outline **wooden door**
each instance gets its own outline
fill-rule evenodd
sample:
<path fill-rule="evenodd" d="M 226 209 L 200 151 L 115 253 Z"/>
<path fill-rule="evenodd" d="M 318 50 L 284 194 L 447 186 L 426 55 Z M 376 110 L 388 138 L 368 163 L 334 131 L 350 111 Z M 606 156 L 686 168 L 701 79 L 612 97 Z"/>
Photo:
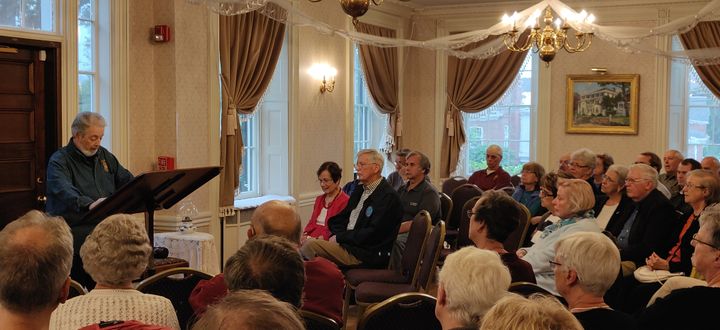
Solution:
<path fill-rule="evenodd" d="M 44 208 L 44 187 L 46 163 L 45 108 L 45 63 L 47 59 L 47 51 L 31 47 L 8 46 L 0 43 L 0 228 L 29 210 Z"/>

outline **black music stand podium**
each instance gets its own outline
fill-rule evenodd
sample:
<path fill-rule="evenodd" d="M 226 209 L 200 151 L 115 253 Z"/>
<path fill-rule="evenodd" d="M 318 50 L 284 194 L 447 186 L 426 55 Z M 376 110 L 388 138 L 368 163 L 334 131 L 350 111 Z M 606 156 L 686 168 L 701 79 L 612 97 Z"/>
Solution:
<path fill-rule="evenodd" d="M 130 214 L 144 212 L 148 234 L 151 246 L 154 246 L 154 210 L 168 209 L 219 174 L 222 167 L 214 166 L 143 173 L 136 177 L 87 213 L 81 223 L 92 224 L 97 224 L 110 215 L 121 213 Z"/>

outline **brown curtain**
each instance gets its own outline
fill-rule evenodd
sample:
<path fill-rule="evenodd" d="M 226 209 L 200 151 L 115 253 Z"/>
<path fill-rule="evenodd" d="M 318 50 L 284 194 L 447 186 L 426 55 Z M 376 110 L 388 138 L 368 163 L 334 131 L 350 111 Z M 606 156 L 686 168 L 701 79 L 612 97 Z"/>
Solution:
<path fill-rule="evenodd" d="M 687 32 L 680 35 L 680 38 L 685 49 L 689 50 L 696 49 L 720 47 L 720 21 L 708 21 L 706 22 L 699 22 L 694 28 Z M 720 98 L 720 65 L 694 65 L 695 68 L 700 78 L 708 88 L 716 97 Z"/>
<path fill-rule="evenodd" d="M 507 50 L 495 56 L 481 60 L 471 59 L 460 59 L 452 56 L 448 57 L 447 83 L 447 101 L 441 157 L 441 176 L 446 177 L 456 169 L 461 147 L 466 141 L 461 112 L 475 113 L 483 110 L 491 106 L 503 95 L 515 78 L 525 58 L 526 52 L 514 52 Z M 498 37 L 491 37 L 472 46 L 466 46 L 465 49 L 473 49 Z"/>
<path fill-rule="evenodd" d="M 392 149 L 395 150 L 399 148 L 402 131 L 398 101 L 399 88 L 398 79 L 398 63 L 397 48 L 393 47 L 389 48 L 384 48 L 366 45 L 360 45 L 359 50 L 359 54 L 369 91 L 380 112 L 389 115 L 388 133 L 393 139 L 393 144 Z M 396 38 L 396 31 L 389 29 L 364 23 L 358 23 L 355 28 L 359 32 L 372 35 L 392 38 Z"/>
<path fill-rule="evenodd" d="M 229 16 L 220 16 L 219 27 L 219 40 L 222 87 L 221 142 L 221 155 L 220 164 L 223 168 L 221 173 L 220 207 L 232 206 L 235 192 L 239 185 L 239 174 L 242 157 L 243 143 L 239 128 L 238 114 L 251 114 L 269 85 L 282 48 L 285 31 L 285 24 L 269 18 L 257 11 L 241 15 Z M 276 12 L 285 10 L 275 4 L 269 3 L 269 7 Z"/>

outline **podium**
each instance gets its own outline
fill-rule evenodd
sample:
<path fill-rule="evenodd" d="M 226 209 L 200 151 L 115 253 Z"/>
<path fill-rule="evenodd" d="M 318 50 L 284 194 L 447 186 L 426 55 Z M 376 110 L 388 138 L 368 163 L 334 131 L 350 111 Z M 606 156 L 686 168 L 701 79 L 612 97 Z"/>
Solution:
<path fill-rule="evenodd" d="M 221 167 L 214 166 L 212 167 L 203 167 L 143 173 L 136 177 L 87 213 L 81 223 L 96 225 L 110 215 L 121 213 L 137 213 L 144 212 L 148 234 L 151 246 L 154 246 L 153 230 L 154 226 L 154 210 L 168 209 L 216 176 L 220 173 Z"/>

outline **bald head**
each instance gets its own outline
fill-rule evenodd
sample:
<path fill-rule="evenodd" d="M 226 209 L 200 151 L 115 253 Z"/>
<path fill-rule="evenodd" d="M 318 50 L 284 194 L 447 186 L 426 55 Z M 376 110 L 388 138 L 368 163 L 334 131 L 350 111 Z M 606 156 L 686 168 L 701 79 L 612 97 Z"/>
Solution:
<path fill-rule="evenodd" d="M 251 220 L 252 227 L 248 233 L 249 238 L 258 235 L 272 235 L 285 238 L 299 245 L 301 232 L 301 220 L 299 216 L 292 206 L 284 202 L 278 201 L 269 201 L 259 206 L 253 213 Z M 254 234 L 250 232 L 254 229 Z"/>
<path fill-rule="evenodd" d="M 717 158 L 710 156 L 703 158 L 701 162 L 701 168 L 704 170 L 708 170 L 712 172 L 713 173 L 718 174 L 718 170 L 720 169 L 720 162 Z"/>

